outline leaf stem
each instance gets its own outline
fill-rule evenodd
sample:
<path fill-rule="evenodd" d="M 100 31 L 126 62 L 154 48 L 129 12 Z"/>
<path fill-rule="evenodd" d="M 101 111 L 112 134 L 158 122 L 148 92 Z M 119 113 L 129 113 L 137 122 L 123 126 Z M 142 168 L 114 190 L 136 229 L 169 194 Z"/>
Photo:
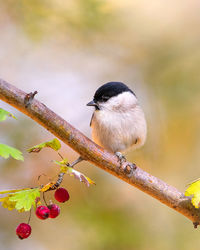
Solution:
<path fill-rule="evenodd" d="M 32 207 L 29 212 L 29 216 L 27 224 L 30 224 L 30 222 L 32 211 Z"/>
<path fill-rule="evenodd" d="M 62 160 L 64 159 L 62 155 L 58 152 L 57 152 L 59 156 L 60 156 Z"/>
<path fill-rule="evenodd" d="M 79 163 L 84 160 L 80 155 L 77 159 L 70 164 L 66 165 L 72 168 Z"/>
<path fill-rule="evenodd" d="M 46 206 L 48 206 L 47 201 L 46 203 L 45 192 L 43 192 L 43 199 L 45 203 Z"/>

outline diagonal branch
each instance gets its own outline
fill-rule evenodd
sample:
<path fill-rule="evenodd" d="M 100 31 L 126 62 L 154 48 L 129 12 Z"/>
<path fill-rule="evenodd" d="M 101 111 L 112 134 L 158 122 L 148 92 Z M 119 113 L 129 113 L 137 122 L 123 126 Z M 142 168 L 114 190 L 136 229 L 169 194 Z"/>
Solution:
<path fill-rule="evenodd" d="M 185 197 L 183 193 L 159 179 L 142 170 L 141 168 L 137 167 L 132 171 L 126 167 L 132 164 L 130 163 L 124 163 L 122 167 L 120 167 L 117 157 L 113 154 L 110 153 L 93 142 L 63 119 L 40 102 L 33 98 L 27 102 L 27 93 L 24 92 L 18 89 L 14 86 L 0 79 L 0 99 L 11 105 L 34 120 L 72 148 L 84 159 L 90 162 L 113 175 L 134 186 L 182 214 L 191 220 L 196 228 L 200 221 L 200 210 L 193 207 L 190 197 Z"/>

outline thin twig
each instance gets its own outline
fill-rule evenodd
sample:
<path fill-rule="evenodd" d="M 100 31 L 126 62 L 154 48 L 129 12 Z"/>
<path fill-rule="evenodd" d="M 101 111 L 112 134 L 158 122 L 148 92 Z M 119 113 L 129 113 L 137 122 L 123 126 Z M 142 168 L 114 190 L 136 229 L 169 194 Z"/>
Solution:
<path fill-rule="evenodd" d="M 61 171 L 58 175 L 58 178 L 56 182 L 48 191 L 50 190 L 54 190 L 58 188 L 61 184 L 63 180 L 65 174 L 66 173 Z M 80 157 L 78 157 L 75 161 L 70 164 L 68 163 L 66 163 L 66 166 L 69 167 L 73 168 L 73 167 L 82 161 L 84 160 Z"/>
<path fill-rule="evenodd" d="M 59 156 L 60 156 L 62 160 L 64 159 L 62 155 L 58 152 L 57 152 Z"/>
<path fill-rule="evenodd" d="M 36 91 L 29 93 L 25 96 L 24 100 L 25 108 L 29 108 L 28 107 L 31 103 L 34 97 L 38 92 Z"/>
<path fill-rule="evenodd" d="M 29 212 L 29 216 L 27 224 L 31 223 L 30 222 L 32 211 L 32 207 Z"/>
<path fill-rule="evenodd" d="M 79 157 L 75 160 L 75 161 L 70 164 L 67 165 L 72 168 L 79 163 L 84 160 L 81 156 Z"/>
<path fill-rule="evenodd" d="M 44 202 L 47 207 L 49 205 L 47 204 L 45 196 L 45 192 L 42 193 Z"/>

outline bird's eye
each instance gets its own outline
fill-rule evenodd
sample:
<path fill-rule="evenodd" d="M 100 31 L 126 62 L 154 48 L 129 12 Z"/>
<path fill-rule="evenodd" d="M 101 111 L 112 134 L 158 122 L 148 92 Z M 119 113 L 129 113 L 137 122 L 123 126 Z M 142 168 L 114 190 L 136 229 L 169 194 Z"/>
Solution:
<path fill-rule="evenodd" d="M 102 98 L 103 101 L 106 101 L 111 97 L 103 95 Z"/>

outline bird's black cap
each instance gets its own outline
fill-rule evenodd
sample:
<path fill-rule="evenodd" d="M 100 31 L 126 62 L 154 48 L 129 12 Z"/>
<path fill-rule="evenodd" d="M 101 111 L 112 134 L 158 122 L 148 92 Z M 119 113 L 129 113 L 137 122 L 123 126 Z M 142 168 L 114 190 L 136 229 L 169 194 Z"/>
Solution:
<path fill-rule="evenodd" d="M 124 92 L 130 92 L 135 95 L 133 91 L 129 88 L 124 83 L 120 82 L 109 82 L 99 87 L 95 93 L 93 101 L 94 100 L 96 102 L 105 102 L 112 97 L 116 96 Z"/>

